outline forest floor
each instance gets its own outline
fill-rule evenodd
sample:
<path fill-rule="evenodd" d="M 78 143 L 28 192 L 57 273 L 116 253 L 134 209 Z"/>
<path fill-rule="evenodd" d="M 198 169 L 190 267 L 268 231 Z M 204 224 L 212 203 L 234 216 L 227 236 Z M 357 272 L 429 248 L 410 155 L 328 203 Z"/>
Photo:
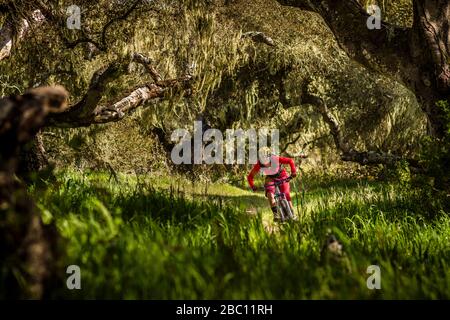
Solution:
<path fill-rule="evenodd" d="M 81 266 L 82 290 L 55 289 L 53 298 L 196 299 L 385 299 L 450 298 L 450 216 L 440 209 L 438 201 L 413 188 L 405 188 L 399 184 L 362 180 L 322 179 L 305 177 L 305 194 L 294 195 L 299 183 L 294 186 L 293 198 L 295 206 L 299 203 L 300 220 L 275 226 L 264 193 L 252 193 L 248 189 L 226 184 L 195 183 L 179 177 L 120 175 L 116 179 L 107 174 L 65 172 L 57 174 L 57 182 L 46 189 L 32 188 L 46 223 L 54 222 L 65 239 L 65 254 L 61 277 L 66 278 L 65 267 L 69 265 Z M 372 275 L 366 272 L 370 265 L 379 265 L 381 289 L 368 289 L 367 279 Z M 343 246 L 342 254 L 335 254 L 323 248 L 329 233 L 334 234 Z"/>

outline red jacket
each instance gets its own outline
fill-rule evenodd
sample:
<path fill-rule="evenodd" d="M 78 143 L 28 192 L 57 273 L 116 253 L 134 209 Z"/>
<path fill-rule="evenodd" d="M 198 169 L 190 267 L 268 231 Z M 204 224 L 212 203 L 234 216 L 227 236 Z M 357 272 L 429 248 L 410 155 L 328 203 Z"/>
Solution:
<path fill-rule="evenodd" d="M 296 173 L 296 168 L 293 159 L 284 157 L 281 157 L 273 155 L 271 159 L 272 159 L 272 167 L 263 167 L 259 161 L 255 164 L 250 172 L 247 177 L 248 182 L 251 188 L 255 187 L 254 186 L 254 177 L 257 173 L 261 171 L 261 174 L 268 176 L 280 173 L 285 170 L 282 166 L 284 164 L 289 164 L 291 172 L 291 175 Z"/>

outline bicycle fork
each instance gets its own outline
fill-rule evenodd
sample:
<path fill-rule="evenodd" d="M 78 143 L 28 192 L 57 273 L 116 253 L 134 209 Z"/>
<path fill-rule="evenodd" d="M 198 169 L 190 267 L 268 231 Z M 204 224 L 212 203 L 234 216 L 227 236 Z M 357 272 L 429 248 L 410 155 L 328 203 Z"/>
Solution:
<path fill-rule="evenodd" d="M 281 221 L 282 222 L 289 220 L 294 218 L 293 213 L 290 206 L 288 201 L 287 201 L 285 193 L 280 192 L 280 191 L 277 185 L 275 195 L 277 206 L 277 211 Z"/>

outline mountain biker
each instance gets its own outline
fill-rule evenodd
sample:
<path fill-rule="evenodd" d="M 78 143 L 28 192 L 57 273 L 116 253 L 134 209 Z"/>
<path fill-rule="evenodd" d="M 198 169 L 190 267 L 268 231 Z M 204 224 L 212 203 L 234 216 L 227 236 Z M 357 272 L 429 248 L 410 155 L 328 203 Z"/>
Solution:
<path fill-rule="evenodd" d="M 250 172 L 247 177 L 248 182 L 251 188 L 254 192 L 258 190 L 254 183 L 254 177 L 258 172 L 264 176 L 265 176 L 265 194 L 268 199 L 271 209 L 274 214 L 274 219 L 278 221 L 277 211 L 277 207 L 274 195 L 275 191 L 275 187 L 272 183 L 285 179 L 289 177 L 282 165 L 287 163 L 290 167 L 291 176 L 294 177 L 297 175 L 294 160 L 290 158 L 282 157 L 272 154 L 271 150 L 267 147 L 264 147 L 259 150 L 259 159 Z M 290 194 L 290 189 L 289 182 L 287 181 L 279 186 L 280 192 L 285 194 L 291 208 L 292 212 L 294 212 Z"/>

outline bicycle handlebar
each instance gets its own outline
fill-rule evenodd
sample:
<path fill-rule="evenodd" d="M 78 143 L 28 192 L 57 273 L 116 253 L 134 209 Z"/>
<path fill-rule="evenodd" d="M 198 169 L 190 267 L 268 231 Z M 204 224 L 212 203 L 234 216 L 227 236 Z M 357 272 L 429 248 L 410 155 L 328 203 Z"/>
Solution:
<path fill-rule="evenodd" d="M 282 179 L 271 184 L 265 185 L 264 188 L 266 189 L 268 187 L 274 186 L 278 186 L 293 179 L 295 177 L 290 176 L 289 177 Z"/>

